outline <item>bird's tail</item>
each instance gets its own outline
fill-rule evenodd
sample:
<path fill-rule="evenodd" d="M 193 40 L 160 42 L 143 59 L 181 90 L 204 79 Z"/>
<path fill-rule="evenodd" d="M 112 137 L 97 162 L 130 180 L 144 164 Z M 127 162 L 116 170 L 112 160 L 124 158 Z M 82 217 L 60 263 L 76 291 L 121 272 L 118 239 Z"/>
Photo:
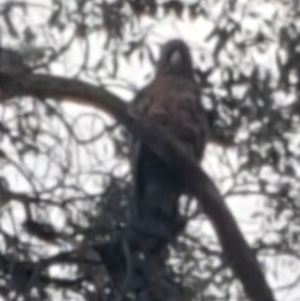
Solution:
<path fill-rule="evenodd" d="M 130 221 L 131 225 L 129 233 L 131 233 L 131 241 L 138 242 L 138 244 L 147 249 L 160 249 L 170 242 L 183 226 L 183 220 L 179 214 L 178 201 L 181 192 L 180 183 L 176 174 L 171 167 L 158 157 L 150 150 L 146 146 L 141 146 L 138 153 L 135 172 L 135 194 L 132 204 Z"/>

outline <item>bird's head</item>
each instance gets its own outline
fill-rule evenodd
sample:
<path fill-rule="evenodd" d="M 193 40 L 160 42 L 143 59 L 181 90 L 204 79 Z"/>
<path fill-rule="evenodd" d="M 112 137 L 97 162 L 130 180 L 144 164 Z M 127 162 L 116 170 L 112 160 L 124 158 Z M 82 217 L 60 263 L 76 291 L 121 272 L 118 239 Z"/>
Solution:
<path fill-rule="evenodd" d="M 187 46 L 184 42 L 178 39 L 175 39 L 168 42 L 162 46 L 160 58 L 158 64 L 158 74 L 162 74 L 167 75 L 182 77 L 193 80 L 193 71 L 191 55 Z"/>

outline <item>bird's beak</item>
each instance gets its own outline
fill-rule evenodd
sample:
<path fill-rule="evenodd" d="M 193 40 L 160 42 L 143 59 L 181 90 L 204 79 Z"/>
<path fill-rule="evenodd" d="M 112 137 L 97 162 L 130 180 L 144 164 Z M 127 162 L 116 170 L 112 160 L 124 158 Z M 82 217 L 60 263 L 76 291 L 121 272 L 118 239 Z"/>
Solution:
<path fill-rule="evenodd" d="M 182 62 L 182 56 L 180 52 L 181 51 L 174 51 L 171 55 L 170 60 L 170 64 L 174 66 L 180 65 Z"/>

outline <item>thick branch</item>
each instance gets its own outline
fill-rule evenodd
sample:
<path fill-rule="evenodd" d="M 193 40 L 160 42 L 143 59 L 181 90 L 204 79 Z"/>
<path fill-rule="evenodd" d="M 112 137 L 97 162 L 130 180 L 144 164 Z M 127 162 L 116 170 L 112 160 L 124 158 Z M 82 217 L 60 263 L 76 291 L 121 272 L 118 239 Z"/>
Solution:
<path fill-rule="evenodd" d="M 146 144 L 157 154 L 174 167 L 177 171 L 188 190 L 193 193 L 202 205 L 204 210 L 211 220 L 216 231 L 226 257 L 235 273 L 244 285 L 245 290 L 250 298 L 255 301 L 275 301 L 273 294 L 266 281 L 260 267 L 240 231 L 235 220 L 212 181 L 197 165 L 197 163 L 188 156 L 182 146 L 174 139 L 168 135 L 159 127 L 146 120 L 140 120 L 134 113 L 129 111 L 125 103 L 102 88 L 75 80 L 45 75 L 38 75 L 16 76 L 0 73 L 0 97 L 4 95 L 3 99 L 10 97 L 23 96 L 49 97 L 60 101 L 68 99 L 81 104 L 91 106 L 105 111 L 127 127 L 131 132 Z"/>

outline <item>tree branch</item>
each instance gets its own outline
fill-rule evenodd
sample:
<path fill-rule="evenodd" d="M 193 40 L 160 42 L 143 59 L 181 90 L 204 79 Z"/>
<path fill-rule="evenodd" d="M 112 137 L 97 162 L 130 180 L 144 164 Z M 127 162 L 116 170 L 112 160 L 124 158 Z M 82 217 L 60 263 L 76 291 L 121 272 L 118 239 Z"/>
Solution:
<path fill-rule="evenodd" d="M 49 97 L 61 102 L 67 99 L 80 104 L 90 106 L 100 109 L 108 113 L 125 126 L 136 136 L 147 145 L 158 155 L 175 168 L 188 191 L 194 195 L 201 204 L 212 222 L 226 257 L 233 270 L 242 283 L 247 294 L 254 301 L 275 301 L 274 296 L 264 277 L 260 267 L 242 234 L 234 218 L 224 202 L 220 194 L 211 180 L 202 169 L 197 166 L 197 162 L 191 159 L 179 142 L 165 133 L 163 129 L 147 120 L 139 120 L 138 116 L 123 102 L 117 97 L 108 92 L 103 88 L 76 80 L 47 75 L 13 75 L 0 72 L 0 103 L 11 97 L 32 96 L 41 98 Z"/>

